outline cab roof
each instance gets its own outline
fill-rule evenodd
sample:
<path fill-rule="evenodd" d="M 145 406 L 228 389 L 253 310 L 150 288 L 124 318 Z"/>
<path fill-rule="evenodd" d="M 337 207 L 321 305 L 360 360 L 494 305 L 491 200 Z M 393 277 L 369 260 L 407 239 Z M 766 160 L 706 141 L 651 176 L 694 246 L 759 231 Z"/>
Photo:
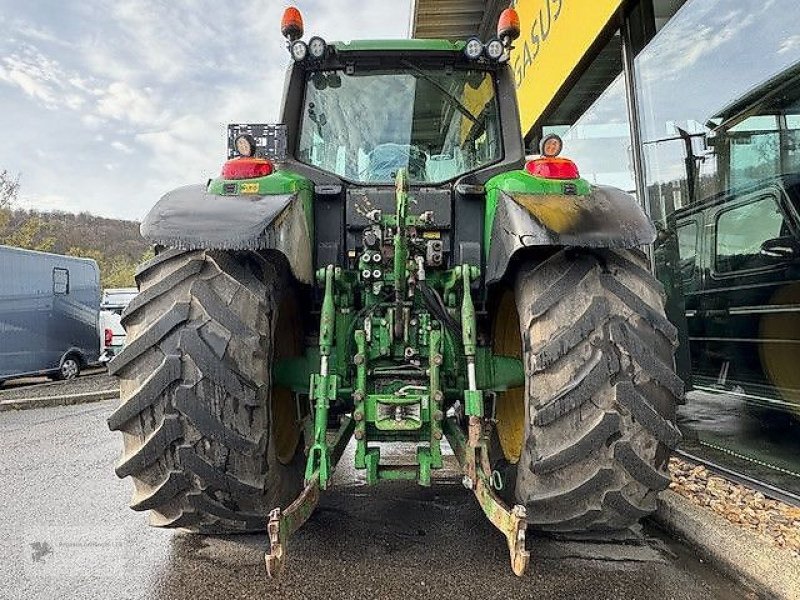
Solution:
<path fill-rule="evenodd" d="M 412 51 L 431 52 L 463 52 L 467 41 L 453 41 L 438 39 L 387 39 L 385 40 L 359 40 L 331 43 L 337 52 L 379 52 L 383 51 L 396 52 Z"/>

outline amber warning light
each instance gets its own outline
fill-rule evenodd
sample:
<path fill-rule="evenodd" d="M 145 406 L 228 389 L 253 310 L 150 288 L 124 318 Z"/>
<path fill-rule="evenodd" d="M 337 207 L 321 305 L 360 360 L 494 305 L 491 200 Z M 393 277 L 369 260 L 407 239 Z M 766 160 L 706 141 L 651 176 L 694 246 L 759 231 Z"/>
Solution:
<path fill-rule="evenodd" d="M 300 11 L 294 7 L 289 7 L 284 11 L 281 23 L 281 34 L 291 42 L 300 39 L 303 35 L 303 20 Z"/>
<path fill-rule="evenodd" d="M 497 32 L 497 36 L 506 46 L 519 37 L 521 31 L 518 13 L 513 8 L 508 8 L 503 10 L 498 21 Z"/>

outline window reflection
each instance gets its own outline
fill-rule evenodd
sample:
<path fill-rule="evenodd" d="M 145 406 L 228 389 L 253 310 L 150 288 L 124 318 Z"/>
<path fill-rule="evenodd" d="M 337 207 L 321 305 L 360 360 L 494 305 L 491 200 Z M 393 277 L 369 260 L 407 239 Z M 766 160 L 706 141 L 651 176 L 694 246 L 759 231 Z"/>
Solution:
<path fill-rule="evenodd" d="M 720 212 L 716 220 L 716 237 L 714 251 L 714 269 L 719 274 L 746 271 L 753 269 L 767 268 L 790 258 L 778 252 L 773 251 L 770 243 L 785 235 L 789 235 L 788 225 L 778 205 L 776 196 L 771 195 L 756 197 Z"/>
<path fill-rule="evenodd" d="M 757 1 L 689 0 L 634 60 L 643 145 L 647 201 L 661 231 L 655 249 L 657 272 L 671 300 L 684 304 L 695 385 L 681 414 L 688 449 L 796 493 L 800 492 L 800 339 L 800 53 L 800 37 L 794 32 L 800 5 L 788 0 Z M 758 51 L 753 51 L 753 41 L 758 39 Z"/>
<path fill-rule="evenodd" d="M 564 154 L 576 162 L 582 177 L 593 183 L 614 186 L 635 194 L 635 178 L 632 161 L 630 128 L 627 110 L 625 85 L 622 75 L 622 54 L 620 33 L 616 32 L 576 84 L 558 109 L 551 114 L 544 125 L 542 135 L 557 133 L 564 139 Z"/>

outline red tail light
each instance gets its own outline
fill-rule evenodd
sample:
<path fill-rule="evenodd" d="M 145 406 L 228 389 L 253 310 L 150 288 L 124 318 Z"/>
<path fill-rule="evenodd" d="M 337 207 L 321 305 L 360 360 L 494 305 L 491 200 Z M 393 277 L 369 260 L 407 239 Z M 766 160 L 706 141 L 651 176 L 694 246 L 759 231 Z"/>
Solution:
<path fill-rule="evenodd" d="M 577 179 L 580 177 L 578 169 L 574 162 L 565 158 L 540 158 L 526 162 L 525 168 L 529 174 L 549 179 Z"/>
<path fill-rule="evenodd" d="M 261 158 L 242 157 L 229 160 L 223 165 L 221 176 L 225 179 L 246 179 L 262 177 L 272 174 L 274 170 L 273 164 L 269 160 Z"/>
<path fill-rule="evenodd" d="M 105 328 L 104 333 L 104 345 L 107 346 L 111 346 L 113 342 L 113 333 L 112 329 L 108 328 Z"/>

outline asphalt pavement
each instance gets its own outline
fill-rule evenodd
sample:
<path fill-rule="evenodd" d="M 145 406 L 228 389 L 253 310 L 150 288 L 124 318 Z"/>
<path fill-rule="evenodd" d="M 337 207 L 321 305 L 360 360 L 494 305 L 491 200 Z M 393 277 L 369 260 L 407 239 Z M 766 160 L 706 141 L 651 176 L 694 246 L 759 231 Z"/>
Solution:
<path fill-rule="evenodd" d="M 370 489 L 348 465 L 347 454 L 337 475 L 337 486 L 324 494 L 320 508 L 289 543 L 287 570 L 280 582 L 266 579 L 263 557 L 266 542 L 263 536 L 208 537 L 147 527 L 144 515 L 127 509 L 132 483 L 118 480 L 112 470 L 122 442 L 104 424 L 116 401 L 92 404 L 0 413 L 0 599 L 135 599 L 300 598 L 504 598 L 735 600 L 755 597 L 696 558 L 691 550 L 647 525 L 641 533 L 615 542 L 529 539 L 532 561 L 526 577 L 518 578 L 511 573 L 504 538 L 487 522 L 470 493 L 464 490 L 455 471 L 447 471 L 428 490 L 407 482 L 385 483 Z"/>

